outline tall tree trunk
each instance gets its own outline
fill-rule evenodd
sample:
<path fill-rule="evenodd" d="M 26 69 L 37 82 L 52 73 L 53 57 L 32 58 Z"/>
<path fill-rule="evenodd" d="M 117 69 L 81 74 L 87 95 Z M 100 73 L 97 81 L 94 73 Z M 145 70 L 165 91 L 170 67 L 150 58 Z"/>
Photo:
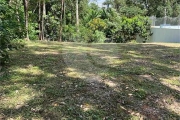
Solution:
<path fill-rule="evenodd" d="M 42 34 L 41 32 L 42 36 L 42 40 L 46 39 L 45 38 L 45 23 L 46 11 L 46 7 L 45 0 L 43 0 L 43 4 L 42 17 L 42 23 L 41 28 L 42 26 L 41 30 Z"/>
<path fill-rule="evenodd" d="M 28 27 L 28 0 L 23 0 L 24 10 L 25 18 L 25 22 L 26 36 L 26 40 L 29 40 Z"/>
<path fill-rule="evenodd" d="M 64 4 L 64 0 L 61 0 L 61 10 L 60 21 L 60 25 L 59 38 L 59 42 L 63 41 L 62 40 L 62 35 L 63 25 L 62 27 L 63 23 L 63 12 Z"/>
<path fill-rule="evenodd" d="M 74 20 L 73 8 L 72 6 L 70 10 L 71 12 L 71 17 L 70 18 L 71 24 L 75 24 L 74 23 L 73 19 Z"/>
<path fill-rule="evenodd" d="M 19 7 L 20 2 L 17 0 L 15 1 L 15 5 L 16 15 L 18 23 L 20 23 L 20 21 L 19 10 L 18 10 L 20 6 Z"/>
<path fill-rule="evenodd" d="M 64 25 L 66 25 L 66 4 L 64 0 L 63 12 L 63 15 Z"/>
<path fill-rule="evenodd" d="M 64 1 L 63 12 L 63 24 L 66 25 L 66 1 Z M 64 40 L 66 40 L 65 37 Z"/>
<path fill-rule="evenodd" d="M 19 33 L 22 33 L 21 22 L 19 11 L 20 7 L 21 9 L 21 4 L 22 4 L 21 0 L 17 0 L 16 3 L 16 14 L 19 27 L 18 26 Z M 23 38 L 23 35 L 20 35 L 21 38 Z"/>
<path fill-rule="evenodd" d="M 78 4 L 78 0 L 76 0 L 76 20 L 77 32 L 79 31 L 79 15 Z"/>
<path fill-rule="evenodd" d="M 38 12 L 39 16 L 38 24 L 39 30 L 39 40 L 42 40 L 42 36 L 41 23 L 41 15 L 42 17 L 41 10 L 41 1 L 39 1 L 39 14 Z"/>

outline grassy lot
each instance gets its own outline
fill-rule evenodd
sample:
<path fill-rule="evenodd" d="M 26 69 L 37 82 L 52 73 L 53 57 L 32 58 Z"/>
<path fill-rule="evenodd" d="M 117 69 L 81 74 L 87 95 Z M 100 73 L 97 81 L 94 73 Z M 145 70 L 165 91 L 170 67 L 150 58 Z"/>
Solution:
<path fill-rule="evenodd" d="M 180 44 L 91 44 L 69 43 L 45 42 L 37 42 L 35 43 L 29 42 L 23 50 L 11 52 L 12 61 L 4 74 L 0 76 L 0 119 L 7 119 L 16 120 L 27 119 L 64 120 L 68 119 L 87 120 L 104 120 L 125 119 L 140 120 L 144 119 L 159 120 L 180 120 Z"/>

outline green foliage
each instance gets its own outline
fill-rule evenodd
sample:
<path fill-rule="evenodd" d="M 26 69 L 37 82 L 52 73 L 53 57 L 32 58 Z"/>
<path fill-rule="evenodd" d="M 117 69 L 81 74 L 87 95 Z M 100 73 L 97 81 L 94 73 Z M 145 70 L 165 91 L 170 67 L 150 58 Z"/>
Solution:
<path fill-rule="evenodd" d="M 7 5 L 6 6 L 6 2 L 5 1 L 1 1 L 0 4 L 0 14 L 1 12 L 0 17 L 0 39 L 1 37 L 0 46 L 0 63 L 1 65 L 7 63 L 7 62 L 9 58 L 8 51 L 7 53 L 8 45 L 10 41 L 9 37 L 12 37 L 11 32 L 12 29 L 8 28 L 10 27 L 9 22 L 10 21 L 6 18 L 9 18 L 9 15 L 7 15 L 7 11 L 10 12 L 11 12 Z"/>
<path fill-rule="evenodd" d="M 106 27 L 106 23 L 104 22 L 105 21 L 99 18 L 95 18 L 91 21 L 90 21 L 88 25 L 90 26 L 88 27 L 94 31 L 99 30 L 99 31 L 103 31 Z"/>
<path fill-rule="evenodd" d="M 105 33 L 103 31 L 95 30 L 93 30 L 89 28 L 82 26 L 80 26 L 80 29 L 78 30 L 80 30 L 78 34 L 78 40 L 76 41 L 80 42 L 93 43 L 100 43 L 104 42 L 105 38 L 106 40 Z"/>
<path fill-rule="evenodd" d="M 116 42 L 124 42 L 122 43 L 128 42 L 132 40 L 135 40 L 137 35 L 138 35 L 142 37 L 146 39 L 145 40 L 148 40 L 148 38 L 151 34 L 150 28 L 150 24 L 147 17 L 140 16 L 136 16 L 132 18 L 122 17 L 118 22 L 117 20 L 112 22 L 110 22 L 108 21 L 109 28 L 105 31 L 111 31 L 107 34 L 110 34 L 111 38 Z M 145 42 L 147 41 L 143 41 Z"/>
<path fill-rule="evenodd" d="M 80 37 L 79 41 L 82 42 L 88 42 L 86 43 L 92 42 L 93 31 L 90 29 L 86 27 L 82 26 L 78 27 L 80 28 L 79 31 L 80 29 L 79 34 L 79 39 Z"/>
<path fill-rule="evenodd" d="M 85 9 L 87 9 L 86 15 L 85 13 L 83 17 L 82 15 L 82 24 L 86 24 L 90 22 L 92 20 L 96 18 L 100 17 L 100 11 L 97 5 L 93 3 L 91 3 L 89 7 Z"/>
<path fill-rule="evenodd" d="M 23 48 L 25 45 L 25 41 L 22 39 L 14 39 L 10 41 L 9 49 L 11 50 L 16 49 L 17 50 Z"/>
<path fill-rule="evenodd" d="M 48 15 L 47 14 L 46 28 L 46 36 L 49 40 L 53 40 L 53 41 L 58 39 L 58 37 L 59 27 L 58 27 L 60 23 L 59 24 L 58 17 L 54 15 L 51 13 Z M 65 30 L 66 32 L 66 27 L 64 28 Z"/>
<path fill-rule="evenodd" d="M 94 33 L 90 42 L 92 42 L 103 43 L 106 38 L 104 32 L 96 30 Z"/>
<path fill-rule="evenodd" d="M 180 5 L 179 4 L 175 4 L 173 7 L 173 11 L 172 16 L 175 17 L 179 16 L 180 14 Z"/>
<path fill-rule="evenodd" d="M 66 31 L 64 35 L 64 39 L 66 39 L 66 41 L 82 42 L 89 43 L 95 42 L 97 43 L 104 42 L 104 41 L 106 38 L 104 32 L 96 30 L 93 30 L 89 28 L 85 27 L 81 25 L 80 27 L 79 25 L 79 30 L 77 33 L 76 27 L 72 26 L 68 26 L 64 27 L 66 28 Z"/>
<path fill-rule="evenodd" d="M 0 48 L 0 65 L 5 65 L 3 64 L 8 63 L 9 59 L 9 56 L 7 50 L 5 49 Z"/>
<path fill-rule="evenodd" d="M 39 31 L 35 29 L 38 27 L 37 23 L 30 23 L 28 29 L 29 27 L 29 39 L 32 40 L 38 40 L 38 35 Z"/>
<path fill-rule="evenodd" d="M 0 46 L 0 64 L 3 65 L 9 61 L 9 58 L 8 51 L 14 47 L 13 44 L 11 46 L 11 40 L 14 39 L 22 37 L 23 34 L 22 29 L 23 31 L 22 27 L 17 20 L 17 17 L 15 13 L 16 12 L 14 8 L 12 7 L 14 6 L 10 6 L 7 2 L 3 0 L 4 1 L 0 1 L 0 39 L 1 37 Z"/>
<path fill-rule="evenodd" d="M 177 11 L 178 7 L 180 4 L 180 2 L 177 0 L 126 0 L 126 3 L 127 7 L 133 7 L 135 6 L 141 9 L 142 11 L 142 9 L 146 9 L 146 15 L 151 16 L 153 15 L 157 17 L 164 17 L 165 7 L 167 11 L 167 15 L 171 17 L 172 16 L 177 17 L 179 15 L 179 11 Z M 134 12 L 136 12 L 135 10 Z"/>
<path fill-rule="evenodd" d="M 117 31 L 121 29 L 121 18 L 119 14 L 115 9 L 110 9 L 106 10 L 103 10 L 102 15 L 102 16 L 105 20 L 107 26 L 105 30 L 104 29 L 106 36 L 107 37 L 112 39 L 116 36 L 115 34 Z"/>
<path fill-rule="evenodd" d="M 150 25 L 147 18 L 141 16 L 151 16 L 149 15 L 163 16 L 165 7 L 167 10 L 167 15 L 174 16 L 179 15 L 179 2 L 175 1 L 167 1 L 165 5 L 163 0 L 158 1 L 152 0 L 145 1 L 143 0 L 107 0 L 103 3 L 108 7 L 101 8 L 95 3 L 91 3 L 87 0 L 79 0 L 79 22 L 80 26 L 76 26 L 76 12 L 75 1 L 69 0 L 64 1 L 64 6 L 61 6 L 61 1 L 57 0 L 46 0 L 44 4 L 45 4 L 45 16 L 43 17 L 43 4 L 42 0 L 39 7 L 39 1 L 34 1 L 30 0 L 28 4 L 28 21 L 29 25 L 28 26 L 29 37 L 32 41 L 38 39 L 38 33 L 43 30 L 42 34 L 46 39 L 56 41 L 62 36 L 62 41 L 90 42 L 102 42 L 105 37 L 111 39 L 115 42 L 128 42 L 135 39 L 136 36 L 138 35 L 145 38 L 147 41 L 150 34 Z M 8 44 L 10 40 L 17 38 L 24 38 L 25 36 L 24 14 L 23 5 L 21 0 L 13 0 L 10 2 L 6 0 L 1 0 L 0 9 L 1 38 L 3 39 L 1 44 Z M 6 45 L 1 45 L 1 51 L 3 46 L 8 46 Z M 44 22 L 41 21 L 44 20 Z"/>
<path fill-rule="evenodd" d="M 120 17 L 119 13 L 114 9 L 107 9 L 109 10 L 104 10 L 102 13 L 103 18 L 105 19 L 107 27 L 106 27 L 105 31 L 106 37 L 111 38 L 112 41 L 113 39 L 113 42 L 124 42 L 122 43 L 128 42 L 132 40 L 135 40 L 137 35 L 141 36 L 141 37 L 145 38 L 145 40 L 148 40 L 149 35 L 151 34 L 150 29 L 150 25 L 148 17 L 144 17 L 139 15 L 131 15 L 135 17 L 128 18 L 131 17 L 127 15 L 127 16 Z M 145 42 L 147 41 L 143 41 Z"/>
<path fill-rule="evenodd" d="M 139 15 L 141 15 L 141 16 L 146 14 L 146 11 L 139 8 L 140 7 L 132 6 L 128 7 L 130 6 L 125 6 L 120 9 L 120 14 L 129 18 Z"/>
<path fill-rule="evenodd" d="M 76 27 L 70 24 L 71 25 L 66 25 L 62 28 L 64 28 L 63 35 L 63 40 L 65 41 L 69 41 L 74 42 L 72 41 L 77 41 L 78 36 Z"/>
<path fill-rule="evenodd" d="M 145 43 L 148 39 L 148 37 L 152 35 L 150 28 L 151 26 L 149 20 L 149 18 L 147 17 L 140 16 L 136 16 L 135 18 L 134 16 L 133 25 L 135 34 L 137 35 L 137 34 L 142 37 L 145 38 L 146 41 L 144 41 Z"/>
<path fill-rule="evenodd" d="M 25 43 L 23 39 L 13 39 L 15 40 L 7 41 L 6 42 L 3 46 L 3 44 L 0 44 L 1 45 L 0 50 L 0 64 L 3 65 L 9 62 L 10 57 L 8 52 L 11 50 L 15 50 L 13 49 L 17 50 L 23 48 L 25 45 Z M 2 43 L 1 41 L 0 43 Z"/>

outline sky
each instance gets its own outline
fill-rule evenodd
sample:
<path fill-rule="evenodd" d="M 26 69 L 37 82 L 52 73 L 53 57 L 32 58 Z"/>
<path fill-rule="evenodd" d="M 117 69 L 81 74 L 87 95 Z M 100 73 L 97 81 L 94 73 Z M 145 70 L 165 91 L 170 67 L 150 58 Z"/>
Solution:
<path fill-rule="evenodd" d="M 98 6 L 101 7 L 102 7 L 102 3 L 106 0 L 90 0 L 91 2 L 95 2 L 96 3 L 97 1 Z"/>

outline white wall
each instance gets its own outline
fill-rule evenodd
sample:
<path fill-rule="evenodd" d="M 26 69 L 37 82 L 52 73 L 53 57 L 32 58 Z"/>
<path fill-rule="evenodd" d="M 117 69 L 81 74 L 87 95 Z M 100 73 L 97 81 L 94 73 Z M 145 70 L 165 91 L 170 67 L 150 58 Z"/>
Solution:
<path fill-rule="evenodd" d="M 146 42 L 159 42 L 174 43 L 180 43 L 180 29 L 172 28 L 165 28 L 155 27 L 151 27 L 151 31 L 153 32 L 153 35 L 151 36 L 149 41 Z M 140 42 L 142 42 L 143 39 L 139 37 L 137 37 L 137 41 Z"/>

